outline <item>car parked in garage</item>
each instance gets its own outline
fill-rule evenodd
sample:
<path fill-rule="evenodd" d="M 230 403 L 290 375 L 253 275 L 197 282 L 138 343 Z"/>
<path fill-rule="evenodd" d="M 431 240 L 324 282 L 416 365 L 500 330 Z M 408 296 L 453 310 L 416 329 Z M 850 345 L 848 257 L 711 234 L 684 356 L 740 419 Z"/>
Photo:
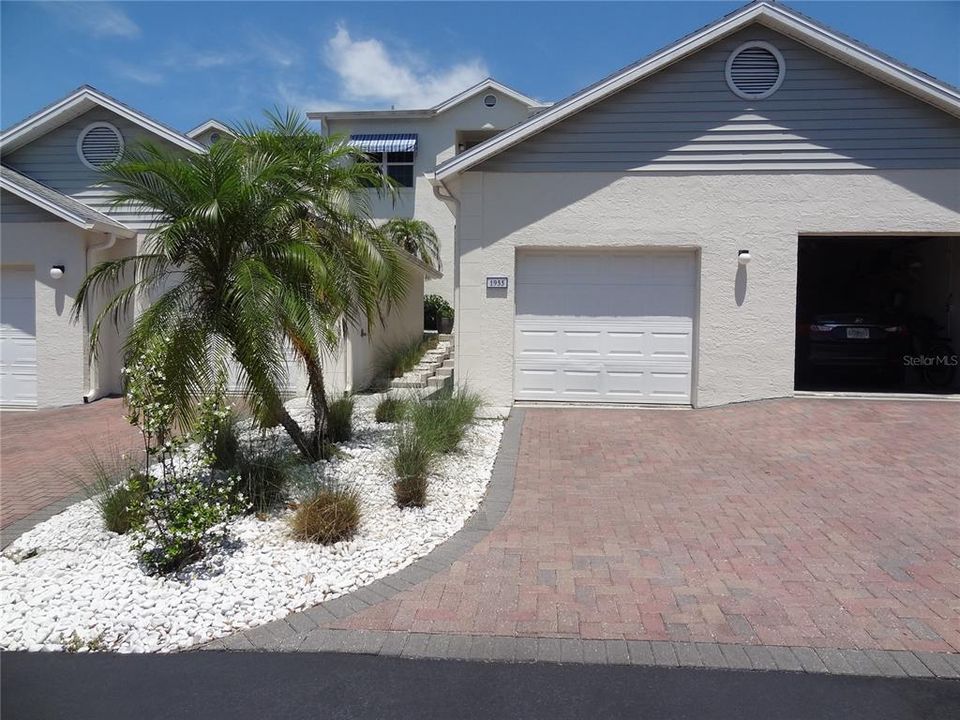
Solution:
<path fill-rule="evenodd" d="M 811 370 L 822 368 L 861 368 L 878 376 L 892 376 L 903 366 L 899 361 L 905 344 L 905 327 L 880 313 L 858 312 L 835 312 L 816 314 L 808 324 L 801 323 L 798 328 L 798 347 L 801 361 Z"/>

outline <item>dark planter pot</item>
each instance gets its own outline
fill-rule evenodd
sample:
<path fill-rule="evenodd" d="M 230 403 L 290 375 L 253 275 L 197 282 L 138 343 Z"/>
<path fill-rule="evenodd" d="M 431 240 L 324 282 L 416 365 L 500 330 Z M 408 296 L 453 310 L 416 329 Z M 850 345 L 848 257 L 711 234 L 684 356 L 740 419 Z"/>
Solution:
<path fill-rule="evenodd" d="M 454 322 L 453 318 L 443 317 L 438 319 L 437 326 L 439 334 L 450 334 L 452 331 Z"/>
<path fill-rule="evenodd" d="M 438 330 L 439 324 L 439 320 L 435 313 L 427 310 L 424 310 L 424 330 Z"/>

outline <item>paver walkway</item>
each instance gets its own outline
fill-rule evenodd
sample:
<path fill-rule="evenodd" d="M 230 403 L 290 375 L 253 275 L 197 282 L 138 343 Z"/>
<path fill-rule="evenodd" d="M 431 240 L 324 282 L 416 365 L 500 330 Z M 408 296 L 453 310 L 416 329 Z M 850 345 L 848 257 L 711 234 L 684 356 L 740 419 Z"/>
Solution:
<path fill-rule="evenodd" d="M 327 625 L 332 628 L 521 637 L 710 642 L 756 645 L 959 652 L 960 640 L 960 404 L 793 399 L 694 411 L 527 409 L 522 433 L 513 499 L 502 522 L 447 569 L 372 607 Z"/>
<path fill-rule="evenodd" d="M 31 412 L 0 412 L 0 527 L 8 529 L 14 524 L 46 508 L 62 509 L 60 501 L 76 496 L 80 488 L 77 483 L 84 475 L 92 450 L 104 457 L 111 452 L 137 452 L 142 446 L 141 434 L 125 420 L 122 398 L 104 398 L 93 403 Z"/>

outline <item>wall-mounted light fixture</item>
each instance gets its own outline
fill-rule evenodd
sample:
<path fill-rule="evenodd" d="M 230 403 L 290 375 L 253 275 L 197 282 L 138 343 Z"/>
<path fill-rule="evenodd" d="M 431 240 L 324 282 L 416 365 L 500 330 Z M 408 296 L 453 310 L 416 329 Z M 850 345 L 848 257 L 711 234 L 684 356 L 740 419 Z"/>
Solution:
<path fill-rule="evenodd" d="M 747 265 L 751 259 L 751 255 L 749 250 L 741 249 L 738 254 L 738 263 L 743 266 Z"/>
<path fill-rule="evenodd" d="M 65 270 L 65 265 L 52 265 L 49 272 L 50 276 L 53 280 L 58 280 L 64 276 Z"/>

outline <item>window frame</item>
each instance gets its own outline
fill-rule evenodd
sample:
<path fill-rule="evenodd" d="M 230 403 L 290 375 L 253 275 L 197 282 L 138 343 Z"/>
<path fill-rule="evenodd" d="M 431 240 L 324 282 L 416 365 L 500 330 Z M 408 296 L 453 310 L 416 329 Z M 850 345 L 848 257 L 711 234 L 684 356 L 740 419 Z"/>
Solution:
<path fill-rule="evenodd" d="M 381 151 L 377 152 L 366 152 L 365 154 L 371 164 L 376 166 L 380 174 L 385 177 L 389 177 L 393 179 L 403 188 L 413 188 L 415 184 L 416 178 L 415 168 L 416 162 L 416 151 Z M 410 185 L 403 184 L 398 179 L 389 174 L 389 167 L 411 167 L 411 178 Z M 389 155 L 408 154 L 412 157 L 409 161 L 390 161 Z M 379 160 L 374 159 L 376 155 L 380 156 Z"/>

